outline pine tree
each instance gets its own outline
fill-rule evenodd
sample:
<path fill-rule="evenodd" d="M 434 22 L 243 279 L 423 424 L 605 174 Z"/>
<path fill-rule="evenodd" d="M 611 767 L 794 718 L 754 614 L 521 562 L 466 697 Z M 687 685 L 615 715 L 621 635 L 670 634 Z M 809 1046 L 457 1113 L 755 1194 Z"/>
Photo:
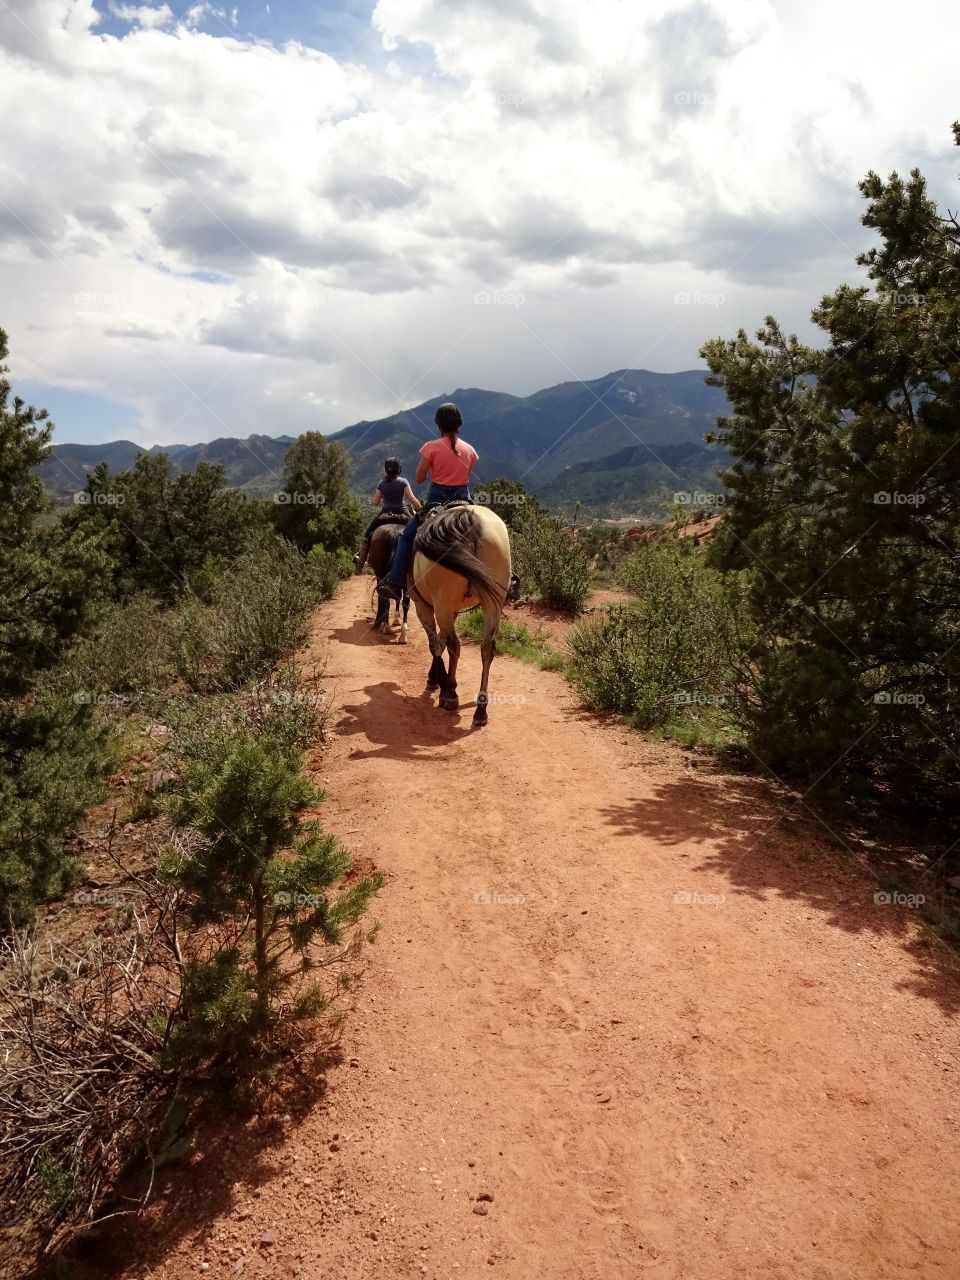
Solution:
<path fill-rule="evenodd" d="M 202 945 L 188 957 L 183 977 L 183 1000 L 177 1025 L 172 1030 L 168 1058 L 179 1066 L 248 1080 L 268 1070 L 299 1021 L 322 1013 L 331 994 L 319 980 L 309 980 L 311 945 L 317 940 L 337 947 L 347 927 L 358 921 L 381 882 L 379 876 L 360 879 L 336 893 L 335 887 L 351 867 L 346 848 L 304 815 L 324 798 L 305 776 L 294 721 L 280 704 L 255 728 L 235 716 L 185 735 L 182 774 L 170 815 L 182 838 L 161 859 L 161 873 L 184 894 L 188 921 Z"/>
<path fill-rule="evenodd" d="M 305 551 L 316 545 L 328 552 L 355 546 L 366 523 L 362 508 L 349 489 L 350 457 L 341 443 L 327 440 L 318 432 L 307 432 L 300 436 L 287 453 L 284 464 L 285 480 L 282 490 L 275 495 L 274 517 L 277 530 Z"/>
<path fill-rule="evenodd" d="M 727 515 L 710 554 L 724 568 L 744 568 L 750 574 L 752 603 L 766 640 L 755 652 L 762 700 L 754 709 L 754 746 L 773 769 L 852 783 L 865 776 L 896 786 L 945 815 L 960 797 L 960 738 L 955 693 L 960 675 L 960 225 L 953 216 L 941 216 L 918 170 L 907 179 L 870 173 L 859 186 L 868 203 L 862 222 L 878 231 L 882 244 L 861 257 L 873 286 L 842 287 L 823 300 L 812 316 L 828 337 L 823 349 L 806 348 L 769 318 L 752 343 L 741 329 L 735 340 L 712 340 L 703 349 L 714 385 L 724 387 L 734 413 L 719 420 L 717 436 L 731 450 Z"/>
<path fill-rule="evenodd" d="M 250 542 L 259 527 L 267 527 L 259 504 L 249 502 L 238 492 L 227 488 L 223 466 L 200 461 L 194 470 L 175 477 L 169 457 L 163 452 L 155 454 L 141 453 L 128 471 L 113 475 L 106 464 L 100 463 L 88 478 L 82 500 L 65 516 L 65 525 L 91 531 L 112 561 L 113 594 L 120 600 L 139 591 L 151 591 L 168 600 L 193 591 L 203 592 L 214 576 L 235 559 Z"/>
<path fill-rule="evenodd" d="M 63 853 L 63 832 L 99 792 L 99 782 L 111 759 L 105 732 L 94 724 L 89 699 L 38 698 L 34 688 L 39 673 L 61 662 L 98 600 L 107 560 L 81 531 L 62 538 L 52 526 L 39 523 L 49 507 L 34 469 L 47 454 L 52 427 L 47 414 L 13 397 L 6 374 L 7 338 L 0 329 L 0 920 L 22 922 L 30 918 L 36 902 L 64 891 L 75 877 L 76 867 Z"/>

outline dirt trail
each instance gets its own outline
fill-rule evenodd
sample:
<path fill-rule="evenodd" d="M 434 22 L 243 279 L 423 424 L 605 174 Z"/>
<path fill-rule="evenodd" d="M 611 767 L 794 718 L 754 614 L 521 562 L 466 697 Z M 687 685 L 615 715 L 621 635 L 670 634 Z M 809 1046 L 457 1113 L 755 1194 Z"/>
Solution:
<path fill-rule="evenodd" d="M 774 827 L 791 802 L 756 780 L 717 774 L 684 752 L 585 715 L 562 677 L 506 658 L 494 662 L 489 727 L 473 732 L 470 708 L 443 714 L 422 691 L 429 658 L 419 627 L 405 649 L 368 635 L 368 582 L 354 580 L 318 615 L 311 653 L 325 658 L 339 733 L 319 760 L 318 780 L 330 783 L 324 823 L 385 870 L 389 880 L 375 910 L 383 925 L 344 1045 L 353 1064 L 334 1070 L 327 1100 L 286 1126 L 280 1143 L 255 1179 L 230 1155 L 205 1161 L 222 1192 L 199 1229 L 185 1231 L 150 1275 L 236 1274 L 346 1280 L 501 1276 L 516 1280 L 745 1280 L 897 1280 L 960 1275 L 960 1203 L 957 1198 L 957 985 L 938 950 L 920 939 L 906 910 L 874 904 L 876 885 L 805 826 Z M 480 667 L 478 649 L 464 647 L 460 696 L 471 698 Z"/>

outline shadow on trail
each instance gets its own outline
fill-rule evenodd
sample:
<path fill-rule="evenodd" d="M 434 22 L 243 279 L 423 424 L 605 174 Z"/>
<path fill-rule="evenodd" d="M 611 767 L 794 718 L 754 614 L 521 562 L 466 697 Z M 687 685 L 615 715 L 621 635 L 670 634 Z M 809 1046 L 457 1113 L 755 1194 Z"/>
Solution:
<path fill-rule="evenodd" d="M 384 644 L 385 640 L 377 633 L 372 632 L 373 614 L 369 618 L 365 617 L 356 619 L 349 627 L 339 628 L 329 631 L 327 635 L 329 639 L 340 643 L 353 644 Z"/>
<path fill-rule="evenodd" d="M 703 769 L 698 774 L 657 786 L 653 794 L 624 804 L 599 808 L 600 815 L 624 837 L 643 836 L 665 846 L 700 844 L 705 845 L 700 863 L 677 863 L 678 890 L 689 889 L 690 872 L 698 870 L 722 874 L 735 892 L 761 901 L 779 897 L 799 902 L 823 915 L 831 926 L 849 933 L 896 937 L 915 965 L 915 974 L 900 986 L 933 1001 L 950 1014 L 960 1013 L 960 967 L 956 953 L 928 930 L 918 933 L 918 912 L 906 907 L 874 901 L 882 887 L 869 868 L 866 849 L 846 832 L 831 829 L 826 820 L 788 794 L 778 794 L 763 780 Z"/>
<path fill-rule="evenodd" d="M 243 1219 L 249 1216 L 249 1202 L 260 1194 L 259 1188 L 284 1173 L 296 1173 L 288 1152 L 291 1133 L 312 1113 L 325 1108 L 329 1071 L 340 1064 L 338 1051 L 320 1051 L 313 1062 L 292 1074 L 281 1088 L 265 1094 L 258 1103 L 259 1114 L 225 1108 L 216 1115 L 213 1104 L 196 1131 L 197 1155 L 186 1162 L 159 1168 L 147 1214 L 116 1219 L 104 1225 L 96 1239 L 66 1251 L 69 1261 L 58 1265 L 51 1259 L 32 1272 L 29 1280 L 51 1280 L 65 1273 L 72 1280 L 108 1280 L 112 1276 L 129 1273 L 131 1259 L 136 1259 L 138 1275 L 167 1275 L 165 1260 L 182 1239 L 196 1238 L 198 1260 L 207 1250 L 206 1234 L 212 1223 L 222 1223 L 239 1210 L 238 1238 L 243 1240 L 256 1275 L 263 1275 L 256 1256 L 258 1240 L 251 1237 Z M 124 1189 L 139 1192 L 143 1175 L 139 1175 Z M 211 1275 L 224 1273 L 226 1268 L 211 1266 Z"/>
<path fill-rule="evenodd" d="M 479 731 L 471 722 L 461 723 L 461 716 L 471 713 L 474 701 L 462 701 L 459 713 L 438 709 L 435 695 L 425 691 L 418 695 L 407 695 L 395 681 L 385 681 L 362 688 L 368 701 L 341 706 L 342 716 L 336 731 L 343 736 L 356 735 L 359 741 L 350 754 L 351 759 L 387 758 L 436 763 L 437 755 L 431 748 L 442 748 Z"/>

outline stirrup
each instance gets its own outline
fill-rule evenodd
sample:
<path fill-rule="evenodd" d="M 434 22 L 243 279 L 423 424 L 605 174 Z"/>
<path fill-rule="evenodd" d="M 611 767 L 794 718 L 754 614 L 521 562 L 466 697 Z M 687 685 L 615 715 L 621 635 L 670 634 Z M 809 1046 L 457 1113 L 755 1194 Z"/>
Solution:
<path fill-rule="evenodd" d="M 402 599 L 402 589 L 391 582 L 385 580 L 377 585 L 377 593 L 379 597 L 398 602 Z"/>

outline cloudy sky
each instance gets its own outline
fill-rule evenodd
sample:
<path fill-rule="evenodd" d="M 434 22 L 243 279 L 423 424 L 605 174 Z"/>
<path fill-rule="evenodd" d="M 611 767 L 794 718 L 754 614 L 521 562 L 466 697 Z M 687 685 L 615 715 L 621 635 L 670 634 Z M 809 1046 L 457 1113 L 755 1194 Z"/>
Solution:
<path fill-rule="evenodd" d="M 756 326 L 768 311 L 809 337 L 808 313 L 824 291 L 855 277 L 854 255 L 869 242 L 855 183 L 869 169 L 922 167 L 937 198 L 956 207 L 960 155 L 950 144 L 956 101 L 956 0 L 916 0 L 906 9 L 859 0 L 500 0 L 240 0 L 234 5 L 126 0 L 0 0 L 0 326 L 8 332 L 16 388 L 55 414 L 58 440 L 132 439 L 145 444 L 341 428 L 467 385 L 522 393 L 623 367 L 695 369 L 704 338 Z"/>

